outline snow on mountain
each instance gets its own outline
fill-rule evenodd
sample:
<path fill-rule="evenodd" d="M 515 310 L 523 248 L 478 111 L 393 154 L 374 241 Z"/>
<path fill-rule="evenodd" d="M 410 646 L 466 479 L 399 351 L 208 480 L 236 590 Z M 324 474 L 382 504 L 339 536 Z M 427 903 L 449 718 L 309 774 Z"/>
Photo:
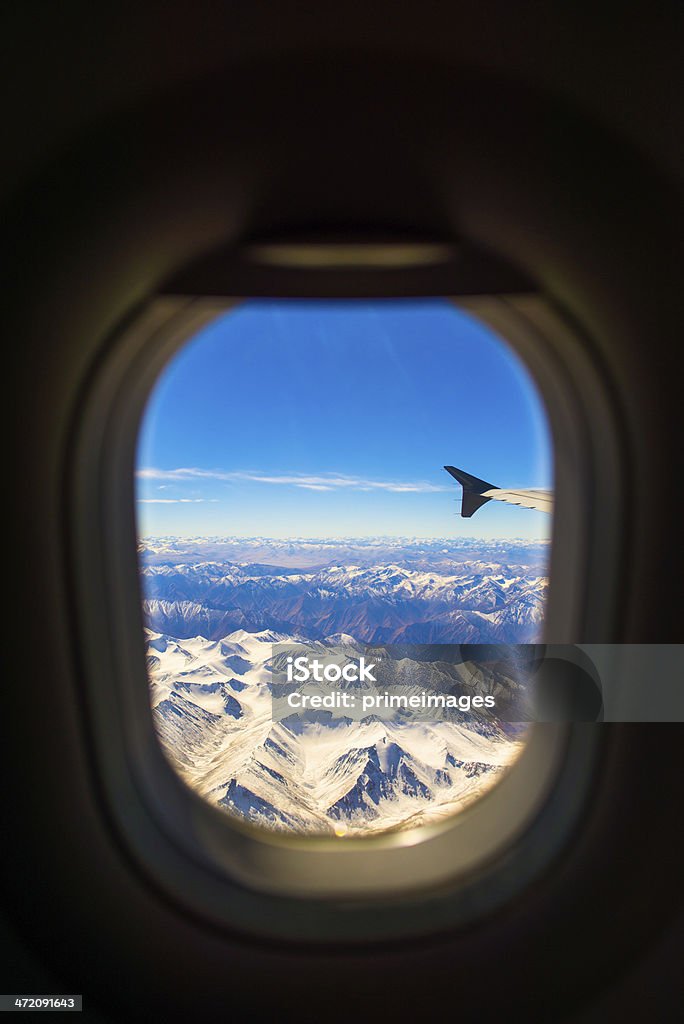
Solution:
<path fill-rule="evenodd" d="M 450 720 L 425 722 L 398 712 L 385 722 L 372 715 L 360 722 L 324 711 L 273 722 L 271 692 L 272 644 L 304 643 L 308 651 L 329 654 L 331 648 L 362 654 L 362 644 L 527 644 L 539 640 L 547 585 L 545 568 L 548 545 L 536 542 L 401 538 L 325 539 L 205 538 L 147 538 L 139 547 L 147 633 L 147 664 L 155 725 L 165 753 L 186 781 L 207 799 L 231 813 L 266 828 L 336 834 L 374 832 L 436 820 L 461 808 L 490 787 L 520 752 L 525 731 L 490 719 L 459 715 Z M 451 666 L 413 661 L 409 652 L 384 666 L 379 683 L 444 690 L 458 681 Z M 506 679 L 489 677 L 489 682 L 476 681 L 502 703 L 517 698 Z"/>
<path fill-rule="evenodd" d="M 346 538 L 288 538 L 202 537 L 149 537 L 141 539 L 139 546 L 140 561 L 146 565 L 158 565 L 170 568 L 179 565 L 190 566 L 214 562 L 251 566 L 252 572 L 277 567 L 289 572 L 290 566 L 299 571 L 323 566 L 356 564 L 361 566 L 398 564 L 411 568 L 443 571 L 462 562 L 491 562 L 508 565 L 544 566 L 548 552 L 548 541 L 513 539 L 378 537 Z"/>
<path fill-rule="evenodd" d="M 272 644 L 302 640 L 270 629 L 252 633 L 240 629 L 216 641 L 197 636 L 183 640 L 148 630 L 147 644 L 151 699 L 156 730 L 167 756 L 185 780 L 205 798 L 240 818 L 268 828 L 317 833 L 370 833 L 433 821 L 464 807 L 491 786 L 519 754 L 524 740 L 511 737 L 492 720 L 485 723 L 462 716 L 459 720 L 427 722 L 332 719 L 326 712 L 303 723 L 301 719 L 273 722 L 270 687 Z M 319 641 L 320 650 L 341 646 L 357 649 L 359 644 L 349 635 L 333 635 Z M 406 659 L 396 664 L 398 675 L 411 669 Z"/>
<path fill-rule="evenodd" d="M 464 562 L 446 572 L 409 568 L 399 564 L 364 566 L 354 564 L 326 566 L 310 572 L 294 572 L 272 567 L 254 574 L 253 567 L 213 562 L 191 566 L 147 565 L 142 571 L 145 615 L 150 628 L 182 638 L 200 635 L 213 639 L 242 630 L 248 633 L 270 630 L 289 635 L 299 633 L 316 640 L 342 632 L 368 643 L 406 642 L 411 643 L 532 643 L 539 640 L 547 583 L 538 566 L 528 567 Z"/>

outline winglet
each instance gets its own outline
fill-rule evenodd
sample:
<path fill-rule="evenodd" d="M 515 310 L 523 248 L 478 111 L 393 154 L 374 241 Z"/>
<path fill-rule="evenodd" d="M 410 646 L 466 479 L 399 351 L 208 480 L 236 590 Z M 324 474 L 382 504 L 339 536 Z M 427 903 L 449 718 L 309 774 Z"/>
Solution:
<path fill-rule="evenodd" d="M 461 510 L 462 517 L 470 518 L 483 504 L 492 499 L 483 496 L 483 492 L 497 489 L 496 486 L 452 466 L 444 466 L 445 470 L 463 486 L 463 496 Z"/>

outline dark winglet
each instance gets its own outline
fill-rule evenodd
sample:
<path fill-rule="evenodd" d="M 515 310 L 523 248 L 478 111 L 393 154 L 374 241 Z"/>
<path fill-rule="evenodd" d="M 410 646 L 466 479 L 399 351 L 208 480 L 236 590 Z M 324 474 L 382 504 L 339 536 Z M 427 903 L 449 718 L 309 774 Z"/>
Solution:
<path fill-rule="evenodd" d="M 444 466 L 444 469 L 463 486 L 463 495 L 461 513 L 462 517 L 469 518 L 484 504 L 492 499 L 483 496 L 483 492 L 493 489 L 497 489 L 496 486 L 452 466 Z"/>

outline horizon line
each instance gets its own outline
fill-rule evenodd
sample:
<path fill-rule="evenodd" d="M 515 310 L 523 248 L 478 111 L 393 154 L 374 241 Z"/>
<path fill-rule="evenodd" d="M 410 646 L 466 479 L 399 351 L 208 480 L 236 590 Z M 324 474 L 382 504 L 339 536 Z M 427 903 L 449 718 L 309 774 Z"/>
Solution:
<path fill-rule="evenodd" d="M 386 541 L 433 541 L 441 543 L 457 543 L 464 541 L 490 542 L 495 541 L 515 541 L 529 543 L 551 543 L 551 537 L 532 537 L 497 535 L 486 537 L 471 535 L 462 535 L 458 537 L 448 537 L 436 535 L 426 536 L 403 534 L 329 535 L 291 535 L 277 536 L 262 534 L 147 534 L 138 536 L 138 542 L 150 540 L 183 540 L 242 541 L 249 540 L 287 542 L 338 542 L 379 540 Z"/>

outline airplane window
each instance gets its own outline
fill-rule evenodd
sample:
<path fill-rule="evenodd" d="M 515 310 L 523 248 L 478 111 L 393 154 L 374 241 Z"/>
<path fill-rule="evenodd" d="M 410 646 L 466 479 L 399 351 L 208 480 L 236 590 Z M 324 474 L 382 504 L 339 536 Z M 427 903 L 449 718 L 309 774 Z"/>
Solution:
<path fill-rule="evenodd" d="M 527 727 L 500 720 L 473 667 L 472 645 L 531 645 L 542 639 L 552 507 L 552 447 L 546 415 L 531 377 L 509 346 L 483 324 L 445 299 L 356 301 L 251 300 L 218 317 L 193 337 L 164 368 L 149 399 L 139 436 L 136 479 L 138 538 L 150 699 L 157 736 L 168 759 L 191 788 L 242 823 L 288 833 L 358 837 L 440 821 L 462 810 L 496 784 L 523 751 Z"/>

